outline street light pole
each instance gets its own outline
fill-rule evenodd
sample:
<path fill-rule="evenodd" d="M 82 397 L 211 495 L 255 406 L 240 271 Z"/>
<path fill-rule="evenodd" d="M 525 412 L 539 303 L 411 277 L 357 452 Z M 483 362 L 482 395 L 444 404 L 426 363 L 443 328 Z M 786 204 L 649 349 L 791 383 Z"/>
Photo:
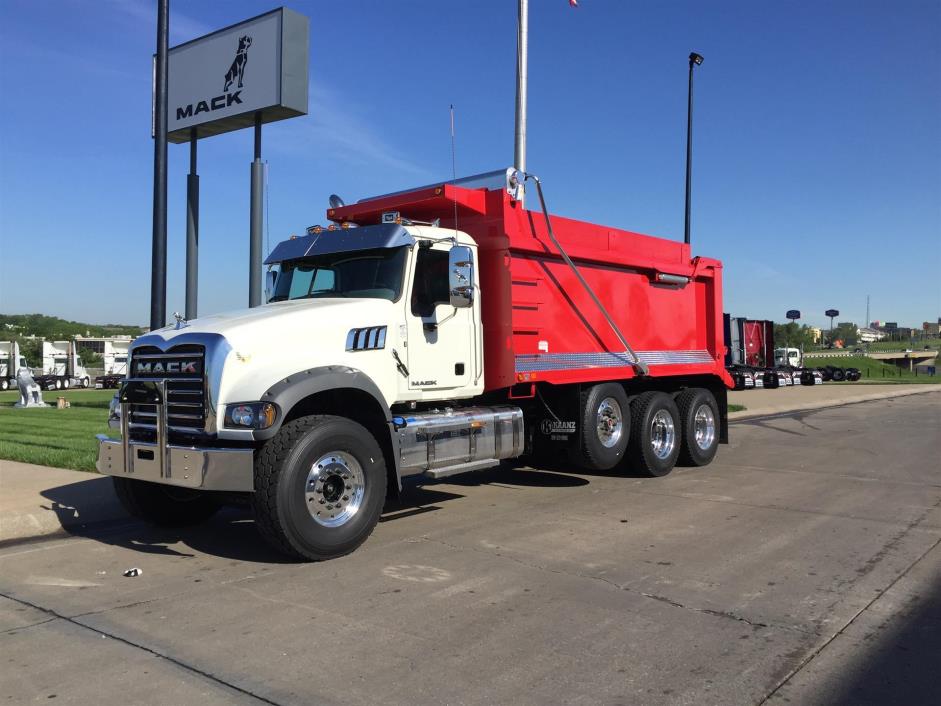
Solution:
<path fill-rule="evenodd" d="M 684 243 L 690 244 L 690 226 L 691 192 L 692 126 L 693 102 L 693 66 L 703 64 L 703 57 L 693 51 L 689 56 L 688 93 L 688 110 L 687 133 L 686 162 L 685 218 L 684 237 Z"/>

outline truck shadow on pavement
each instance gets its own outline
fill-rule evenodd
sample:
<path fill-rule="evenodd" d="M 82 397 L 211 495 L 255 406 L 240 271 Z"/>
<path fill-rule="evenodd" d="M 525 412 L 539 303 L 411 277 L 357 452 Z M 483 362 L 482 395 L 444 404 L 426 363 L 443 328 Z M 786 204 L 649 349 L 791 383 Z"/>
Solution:
<path fill-rule="evenodd" d="M 937 571 L 932 585 L 933 589 L 922 593 L 917 592 L 880 624 L 862 636 L 854 647 L 859 652 L 848 663 L 840 666 L 834 689 L 828 693 L 827 702 L 836 706 L 852 706 L 892 704 L 938 704 L 938 667 L 941 662 L 941 571 Z"/>
<path fill-rule="evenodd" d="M 43 490 L 40 495 L 49 502 L 41 508 L 55 514 L 64 532 L 72 536 L 85 538 L 147 554 L 188 557 L 201 553 L 239 561 L 266 563 L 294 563 L 293 559 L 285 557 L 269 547 L 256 530 L 250 507 L 243 505 L 226 506 L 208 521 L 200 525 L 177 528 L 154 527 L 129 516 L 118 505 L 110 478 L 92 476 L 87 480 Z M 420 477 L 404 479 L 402 492 L 398 498 L 388 498 L 379 523 L 391 522 L 439 510 L 442 504 L 465 496 L 436 486 L 467 487 L 487 485 L 512 485 L 532 487 L 561 487 L 587 485 L 590 481 L 573 475 L 537 470 L 525 470 L 506 465 L 490 470 L 437 480 Z"/>

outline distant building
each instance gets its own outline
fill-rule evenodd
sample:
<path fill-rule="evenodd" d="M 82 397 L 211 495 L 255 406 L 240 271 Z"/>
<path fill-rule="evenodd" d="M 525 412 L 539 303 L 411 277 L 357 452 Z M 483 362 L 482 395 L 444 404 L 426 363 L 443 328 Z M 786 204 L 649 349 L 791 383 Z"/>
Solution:
<path fill-rule="evenodd" d="M 924 322 L 922 327 L 925 334 L 929 336 L 936 337 L 941 336 L 941 319 L 938 323 L 928 322 Z"/>
<path fill-rule="evenodd" d="M 885 322 L 880 320 L 875 320 L 870 323 L 870 327 L 874 329 L 882 329 L 884 326 Z"/>
<path fill-rule="evenodd" d="M 820 343 L 822 336 L 822 330 L 817 327 L 809 326 L 807 330 L 810 334 L 814 343 Z"/>
<path fill-rule="evenodd" d="M 882 327 L 883 330 L 887 332 L 896 332 L 899 328 L 897 322 L 885 322 Z"/>
<path fill-rule="evenodd" d="M 857 330 L 858 342 L 869 343 L 883 339 L 885 334 L 873 328 L 864 327 Z"/>

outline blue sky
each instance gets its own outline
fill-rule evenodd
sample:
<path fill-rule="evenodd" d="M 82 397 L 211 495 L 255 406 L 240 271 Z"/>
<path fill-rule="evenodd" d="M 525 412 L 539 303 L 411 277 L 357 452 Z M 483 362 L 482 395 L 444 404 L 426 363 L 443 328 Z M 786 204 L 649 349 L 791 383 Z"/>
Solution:
<path fill-rule="evenodd" d="M 932 1 L 710 2 L 583 0 L 573 10 L 565 0 L 531 0 L 529 169 L 542 177 L 552 212 L 671 238 L 682 238 L 687 54 L 694 49 L 706 57 L 696 79 L 693 251 L 725 261 L 726 312 L 780 321 L 789 307 L 805 311 L 804 323 L 823 324 L 825 308 L 839 308 L 842 320 L 864 321 L 867 294 L 871 295 L 871 317 L 916 325 L 941 315 L 941 2 Z M 149 320 L 152 171 L 150 65 L 156 33 L 153 0 L 0 0 L 0 251 L 0 312 L 39 312 L 85 321 L 143 323 Z M 456 105 L 458 173 L 471 175 L 512 163 L 516 2 L 512 0 L 296 1 L 287 5 L 311 18 L 310 114 L 265 127 L 263 153 L 269 164 L 268 228 L 271 244 L 323 219 L 328 194 L 336 192 L 350 200 L 450 177 L 448 105 Z M 242 306 L 247 303 L 250 130 L 201 140 L 201 314 Z M 183 310 L 187 146 L 170 144 L 168 311 Z M 274 8 L 271 2 L 171 1 L 171 45 Z"/>

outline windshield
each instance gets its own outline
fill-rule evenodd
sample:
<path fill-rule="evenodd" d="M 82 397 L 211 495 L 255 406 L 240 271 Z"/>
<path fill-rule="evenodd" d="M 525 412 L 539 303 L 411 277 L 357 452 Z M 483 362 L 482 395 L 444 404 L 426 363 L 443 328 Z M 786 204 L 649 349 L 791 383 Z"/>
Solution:
<path fill-rule="evenodd" d="M 273 294 L 269 301 L 274 302 L 290 299 L 347 297 L 352 298 L 377 298 L 395 301 L 401 295 L 407 251 L 405 247 L 328 254 L 302 260 L 282 263 Z"/>

